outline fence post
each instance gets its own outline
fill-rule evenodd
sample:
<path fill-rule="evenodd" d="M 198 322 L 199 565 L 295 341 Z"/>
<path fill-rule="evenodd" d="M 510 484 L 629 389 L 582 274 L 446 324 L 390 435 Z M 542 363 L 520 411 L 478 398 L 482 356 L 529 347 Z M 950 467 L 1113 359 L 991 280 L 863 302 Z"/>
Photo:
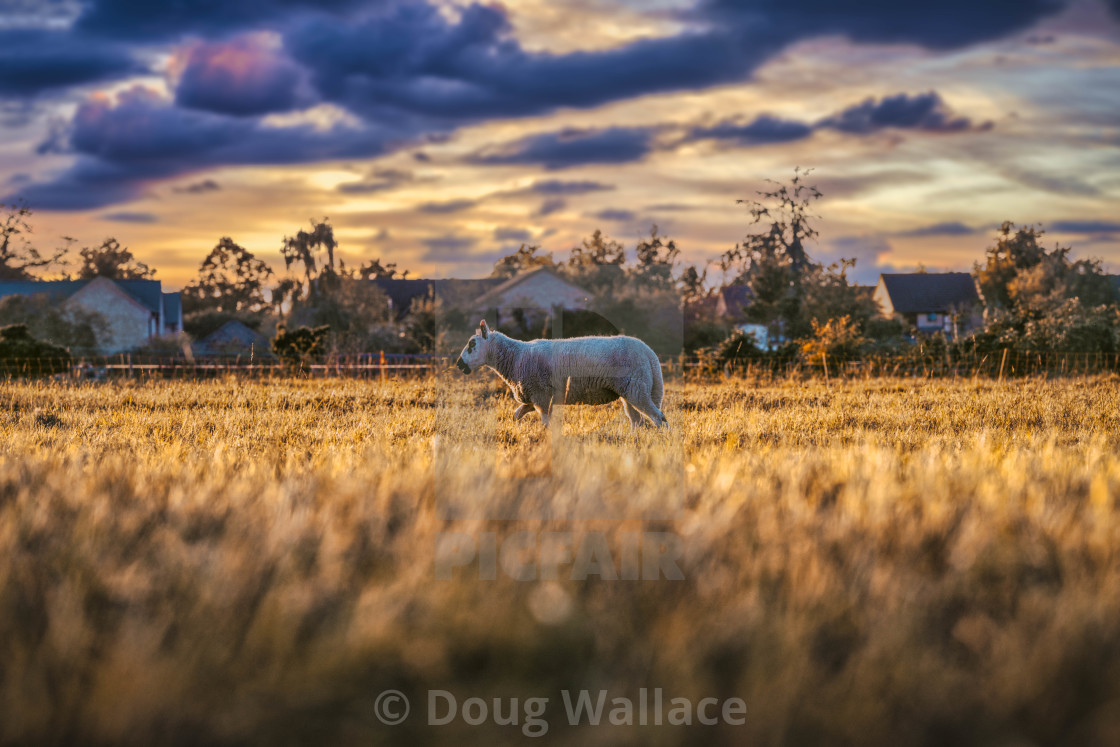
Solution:
<path fill-rule="evenodd" d="M 379 374 L 380 382 L 384 385 L 386 378 L 386 369 L 385 371 L 386 362 L 384 350 L 381 350 L 379 354 Z"/>
<path fill-rule="evenodd" d="M 1002 354 L 998 377 L 998 381 L 1002 382 L 1005 366 L 1009 351 L 1010 350 L 1004 347 Z"/>

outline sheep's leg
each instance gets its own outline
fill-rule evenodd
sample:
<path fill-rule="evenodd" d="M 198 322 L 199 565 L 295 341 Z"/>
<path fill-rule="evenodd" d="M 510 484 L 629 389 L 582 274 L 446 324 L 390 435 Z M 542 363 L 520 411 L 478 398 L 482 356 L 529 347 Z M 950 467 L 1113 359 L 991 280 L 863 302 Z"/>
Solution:
<path fill-rule="evenodd" d="M 542 424 L 547 428 L 549 426 L 550 418 L 550 407 L 543 407 L 540 405 L 532 405 L 540 416 Z"/>
<path fill-rule="evenodd" d="M 637 410 L 627 403 L 626 399 L 620 399 L 625 413 L 629 419 L 632 427 L 632 429 L 640 427 L 645 424 L 641 415 Z"/>
<path fill-rule="evenodd" d="M 627 400 L 628 405 L 648 417 L 659 427 L 667 427 L 668 423 L 662 412 L 653 403 L 648 393 L 646 393 Z"/>
<path fill-rule="evenodd" d="M 515 410 L 513 416 L 514 423 L 518 421 L 524 416 L 534 409 L 532 405 L 523 403 L 519 403 L 519 406 Z"/>

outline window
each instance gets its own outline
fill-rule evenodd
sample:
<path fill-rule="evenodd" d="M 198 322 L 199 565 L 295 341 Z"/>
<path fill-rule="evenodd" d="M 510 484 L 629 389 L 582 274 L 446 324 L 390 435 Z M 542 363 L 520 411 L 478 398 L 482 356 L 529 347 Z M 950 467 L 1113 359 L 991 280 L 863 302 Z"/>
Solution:
<path fill-rule="evenodd" d="M 926 316 L 926 320 L 929 322 L 938 322 L 938 313 L 928 313 Z"/>

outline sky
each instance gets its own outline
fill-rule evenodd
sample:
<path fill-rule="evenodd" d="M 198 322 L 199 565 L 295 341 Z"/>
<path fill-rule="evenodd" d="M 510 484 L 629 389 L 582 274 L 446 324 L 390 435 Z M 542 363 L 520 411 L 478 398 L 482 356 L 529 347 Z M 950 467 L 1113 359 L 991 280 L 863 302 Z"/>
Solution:
<path fill-rule="evenodd" d="M 631 249 L 653 224 L 676 241 L 686 261 L 703 265 L 750 231 L 750 215 L 737 203 L 804 168 L 824 196 L 815 205 L 819 238 L 809 251 L 818 260 L 856 259 L 854 279 L 871 284 L 880 272 L 971 269 L 1004 221 L 1043 225 L 1047 238 L 1120 272 L 1120 0 L 602 0 L 518 0 L 489 4 L 428 0 L 0 0 L 0 202 L 31 207 L 35 245 L 50 250 L 71 236 L 82 247 L 114 236 L 172 288 L 185 284 L 220 237 L 229 236 L 282 272 L 281 241 L 315 219 L 329 217 L 348 265 L 379 258 L 424 277 L 480 277 L 522 243 L 539 244 L 559 257 L 599 228 Z"/>

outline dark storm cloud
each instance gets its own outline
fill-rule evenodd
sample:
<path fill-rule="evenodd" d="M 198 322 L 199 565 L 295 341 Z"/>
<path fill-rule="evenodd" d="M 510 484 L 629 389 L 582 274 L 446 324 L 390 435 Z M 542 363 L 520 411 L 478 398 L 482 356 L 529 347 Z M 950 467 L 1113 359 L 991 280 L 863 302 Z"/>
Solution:
<path fill-rule="evenodd" d="M 1097 220 L 1059 220 L 1050 225 L 1051 230 L 1061 233 L 1096 234 L 1103 233 L 1120 232 L 1120 222 Z"/>
<path fill-rule="evenodd" d="M 80 106 L 68 128 L 44 145 L 44 150 L 74 153 L 79 157 L 70 168 L 49 181 L 25 185 L 16 196 L 21 196 L 34 206 L 45 209 L 88 209 L 107 205 L 140 195 L 145 182 L 218 165 L 235 164 L 286 164 L 325 159 L 375 156 L 385 152 L 387 136 L 372 129 L 356 130 L 341 128 L 322 132 L 309 127 L 264 127 L 257 120 L 229 117 L 177 107 L 149 89 L 133 87 L 112 100 L 103 96 L 91 98 Z"/>
<path fill-rule="evenodd" d="M 195 44 L 185 54 L 185 62 L 175 90 L 175 101 L 179 106 L 239 116 L 254 115 L 288 111 L 310 103 L 299 92 L 301 73 L 296 64 L 251 37 L 243 37 L 225 42 Z"/>
<path fill-rule="evenodd" d="M 710 126 L 698 126 L 691 129 L 684 138 L 685 142 L 706 139 L 712 139 L 730 141 L 743 145 L 757 145 L 795 141 L 809 137 L 813 131 L 813 126 L 802 122 L 782 119 L 764 114 L 750 121 L 744 121 L 738 118 L 726 120 Z"/>
<path fill-rule="evenodd" d="M 0 95 L 27 97 L 46 90 L 125 77 L 141 70 L 132 54 L 154 54 L 189 36 L 200 40 L 179 76 L 175 105 L 126 93 L 118 103 L 86 102 L 48 150 L 73 152 L 78 161 L 51 181 L 29 184 L 23 193 L 42 207 L 78 209 L 104 205 L 140 194 L 146 181 L 222 165 L 292 163 L 375 155 L 448 133 L 465 124 L 496 118 L 543 114 L 564 107 L 588 107 L 647 94 L 699 89 L 746 79 L 762 64 L 797 40 L 842 33 L 858 42 L 908 42 L 939 50 L 992 39 L 1023 29 L 1060 6 L 1050 0 L 984 3 L 949 0 L 936 4 L 819 0 L 703 0 L 690 14 L 690 30 L 673 36 L 634 41 L 612 49 L 554 54 L 523 49 L 503 8 L 473 4 L 450 11 L 428 0 L 175 0 L 79 0 L 80 13 L 69 31 L 0 31 Z M 731 123 L 707 137 L 757 143 L 805 137 L 807 127 L 824 125 L 856 134 L 890 126 L 952 132 L 973 127 L 968 120 L 946 114 L 937 98 L 927 96 L 864 103 L 816 125 L 769 119 Z M 619 128 L 541 134 L 474 156 L 480 164 L 539 164 L 551 170 L 580 165 L 641 161 L 655 145 L 653 128 Z M 336 104 L 365 120 L 365 128 L 337 128 L 322 133 L 309 127 L 276 128 L 261 125 L 259 116 L 325 102 Z M 241 49 L 245 36 L 262 29 L 279 33 L 283 47 Z M 375 190 L 376 181 L 339 187 L 343 191 Z M 231 51 L 242 63 L 227 63 Z"/>
<path fill-rule="evenodd" d="M 144 67 L 120 46 L 62 31 L 31 29 L 0 30 L 0 96 L 30 97 L 48 91 L 63 89 L 72 86 L 100 82 L 143 71 Z"/>
<path fill-rule="evenodd" d="M 727 30 L 685 33 L 672 37 L 637 41 L 616 49 L 558 55 L 526 52 L 512 35 L 512 27 L 503 9 L 474 4 L 463 8 L 458 19 L 450 19 L 433 5 L 417 2 L 393 6 L 357 22 L 321 16 L 287 30 L 284 43 L 292 56 L 312 71 L 321 96 L 372 119 L 406 115 L 454 124 L 489 118 L 538 114 L 564 106 L 586 107 L 649 93 L 703 87 L 744 77 L 788 41 L 761 36 L 749 44 Z"/>
<path fill-rule="evenodd" d="M 980 229 L 972 227 L 960 222 L 944 222 L 915 229 L 898 234 L 902 237 L 958 236 L 959 235 L 970 235 L 978 233 Z"/>
<path fill-rule="evenodd" d="M 256 0 L 85 0 L 75 26 L 86 33 L 144 41 L 171 39 L 190 34 L 210 36 L 220 36 L 248 28 L 274 26 L 294 15 L 310 11 L 341 13 L 367 6 L 383 4 L 376 0 Z"/>
<path fill-rule="evenodd" d="M 645 127 L 634 128 L 614 127 L 602 129 L 570 129 L 528 136 L 500 147 L 481 151 L 468 158 L 472 163 L 494 165 L 517 164 L 538 164 L 550 169 L 559 169 L 588 164 L 613 164 L 640 161 L 652 150 L 655 128 Z"/>
<path fill-rule="evenodd" d="M 887 128 L 916 129 L 933 132 L 958 132 L 988 128 L 992 125 L 988 123 L 977 126 L 967 117 L 956 116 L 945 103 L 937 92 L 933 91 L 912 96 L 904 93 L 879 99 L 869 98 L 819 122 L 817 127 L 825 127 L 852 134 L 868 134 Z"/>
<path fill-rule="evenodd" d="M 1044 17 L 1059 11 L 1068 4 L 1065 0 L 994 0 L 987 2 L 972 0 L 941 0 L 937 2 L 906 3 L 895 0 L 702 0 L 698 16 L 743 28 L 757 28 L 782 37 L 807 38 L 820 35 L 841 34 L 856 42 L 883 43 L 912 43 L 932 49 L 951 49 L 1002 37 L 1028 28 Z"/>

